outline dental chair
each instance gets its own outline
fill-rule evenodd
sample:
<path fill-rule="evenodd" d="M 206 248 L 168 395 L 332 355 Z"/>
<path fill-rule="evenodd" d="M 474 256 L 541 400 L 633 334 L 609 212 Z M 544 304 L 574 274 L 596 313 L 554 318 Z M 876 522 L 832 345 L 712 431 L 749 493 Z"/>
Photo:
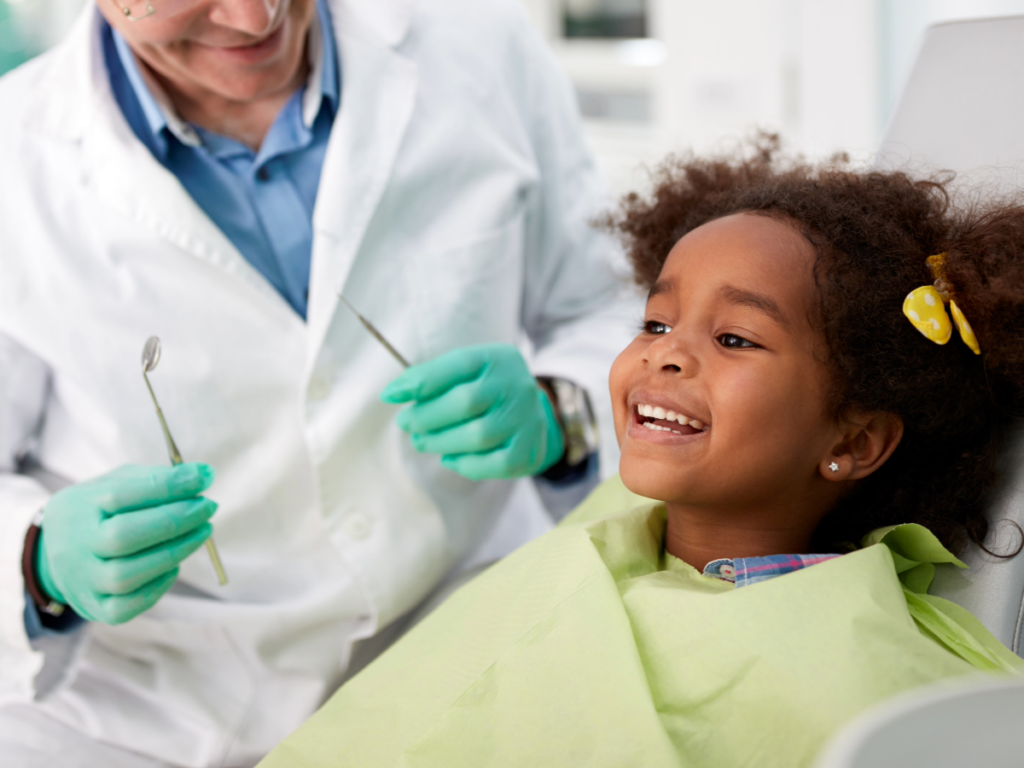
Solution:
<path fill-rule="evenodd" d="M 834 740 L 814 768 L 969 768 L 976 766 L 987 768 L 1020 768 L 1024 763 L 1024 682 L 987 681 L 970 684 L 945 685 L 912 692 L 881 705 L 855 721 Z"/>
<path fill-rule="evenodd" d="M 891 119 L 876 162 L 879 169 L 902 169 L 925 178 L 948 170 L 956 173 L 954 187 L 980 184 L 1000 193 L 1024 194 L 1024 16 L 938 24 L 928 30 L 903 93 Z M 823 753 L 816 768 L 948 768 L 977 765 L 992 768 L 1024 767 L 1024 682 L 983 681 L 965 685 L 944 685 L 918 691 L 879 706 L 848 726 Z M 961 556 L 969 570 L 939 567 L 931 592 L 967 608 L 1004 644 L 1020 656 L 1024 603 L 1024 552 L 1008 558 L 994 557 L 972 543 Z M 990 508 L 990 530 L 984 547 L 998 554 L 1014 553 L 1021 544 L 1021 534 L 1014 524 L 1024 528 L 1024 422 L 1003 459 L 1005 482 Z"/>
<path fill-rule="evenodd" d="M 900 100 L 890 122 L 875 165 L 887 169 L 906 169 L 922 177 L 949 170 L 957 173 L 956 184 L 981 184 L 1005 193 L 1024 194 L 1024 16 L 937 24 L 929 29 Z M 1020 655 L 1022 623 L 1024 616 L 1024 553 L 1008 559 L 994 558 L 972 543 L 962 557 L 970 570 L 940 569 L 931 592 L 969 609 L 1002 642 Z M 990 515 L 991 528 L 985 546 L 998 554 L 1016 551 L 1022 539 L 1012 523 L 1024 527 L 1024 425 L 1004 459 L 1007 482 L 995 500 Z"/>

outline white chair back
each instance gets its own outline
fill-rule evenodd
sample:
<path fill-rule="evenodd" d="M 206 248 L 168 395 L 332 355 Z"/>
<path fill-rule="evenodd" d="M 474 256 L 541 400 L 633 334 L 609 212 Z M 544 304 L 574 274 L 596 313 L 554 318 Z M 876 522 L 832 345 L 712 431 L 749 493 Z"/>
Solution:
<path fill-rule="evenodd" d="M 940 24 L 929 28 L 904 91 L 892 117 L 876 163 L 879 168 L 909 169 L 916 175 L 927 176 L 950 169 L 958 174 L 954 186 L 982 184 L 1002 194 L 1024 194 L 1024 16 Z M 948 567 L 939 568 L 932 593 L 952 600 L 973 613 L 1002 642 L 1020 655 L 1024 602 L 1024 555 L 999 560 L 973 544 L 962 557 L 971 569 L 965 572 Z M 1015 551 L 1021 538 L 1011 521 L 1024 528 L 1024 429 L 1006 457 L 1008 482 L 997 497 L 990 514 L 992 525 L 985 547 L 1000 554 Z M 1024 734 L 1024 719 L 1019 727 Z"/>

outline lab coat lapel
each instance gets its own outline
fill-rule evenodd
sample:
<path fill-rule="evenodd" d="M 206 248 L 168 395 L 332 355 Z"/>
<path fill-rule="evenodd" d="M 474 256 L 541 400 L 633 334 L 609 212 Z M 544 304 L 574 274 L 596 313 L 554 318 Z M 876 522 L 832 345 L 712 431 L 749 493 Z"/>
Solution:
<path fill-rule="evenodd" d="M 364 14 L 366 7 L 351 1 L 332 5 L 332 18 L 341 61 L 342 98 L 323 168 L 314 217 L 314 243 L 310 285 L 309 326 L 309 364 L 313 365 L 338 306 L 338 298 L 361 246 L 370 222 L 386 187 L 414 108 L 418 79 L 416 65 L 391 47 L 401 40 L 411 6 L 410 0 L 399 0 L 385 17 Z"/>
<path fill-rule="evenodd" d="M 67 59 L 64 65 L 52 67 L 52 71 L 61 75 L 39 89 L 38 109 L 29 111 L 30 120 L 42 131 L 61 140 L 80 142 L 83 156 L 83 182 L 93 190 L 97 198 L 126 220 L 142 226 L 191 255 L 233 275 L 253 289 L 283 318 L 294 314 L 277 292 L 245 259 L 230 241 L 195 202 L 172 173 L 159 164 L 134 134 L 124 118 L 110 88 L 100 42 L 100 15 L 93 4 L 86 8 L 70 38 L 57 54 Z M 54 94 L 67 94 L 66 101 Z"/>

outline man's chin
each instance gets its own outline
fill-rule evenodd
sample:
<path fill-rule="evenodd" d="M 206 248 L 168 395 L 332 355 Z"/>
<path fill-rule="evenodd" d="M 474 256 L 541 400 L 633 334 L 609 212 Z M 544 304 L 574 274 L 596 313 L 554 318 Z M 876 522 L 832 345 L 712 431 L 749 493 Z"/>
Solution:
<path fill-rule="evenodd" d="M 271 77 L 263 76 L 254 76 L 248 72 L 233 73 L 229 70 L 216 72 L 216 76 L 196 77 L 194 82 L 201 82 L 209 91 L 226 100 L 241 103 L 249 103 L 272 97 L 290 86 L 292 82 L 292 77 L 278 76 Z"/>

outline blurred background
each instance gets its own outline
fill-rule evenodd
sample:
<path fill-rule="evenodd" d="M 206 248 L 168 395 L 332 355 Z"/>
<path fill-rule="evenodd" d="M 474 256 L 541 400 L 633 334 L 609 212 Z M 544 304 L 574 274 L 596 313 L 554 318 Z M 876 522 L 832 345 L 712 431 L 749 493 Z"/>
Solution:
<path fill-rule="evenodd" d="M 590 143 L 613 194 L 644 184 L 644 168 L 673 150 L 726 148 L 758 127 L 781 132 L 790 146 L 815 157 L 842 149 L 865 161 L 873 154 L 912 63 L 925 27 L 947 20 L 1024 14 L 1024 0 L 521 0 L 575 85 Z M 0 73 L 9 70 L 60 40 L 86 0 L 0 0 Z"/>

